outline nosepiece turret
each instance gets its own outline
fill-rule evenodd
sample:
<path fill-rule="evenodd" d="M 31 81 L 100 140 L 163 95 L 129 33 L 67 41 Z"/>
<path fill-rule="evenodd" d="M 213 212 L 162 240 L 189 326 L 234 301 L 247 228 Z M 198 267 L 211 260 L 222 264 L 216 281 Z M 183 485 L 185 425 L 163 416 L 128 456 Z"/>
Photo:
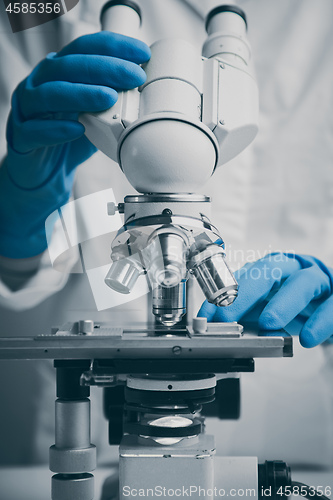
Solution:
<path fill-rule="evenodd" d="M 145 275 L 152 293 L 152 311 L 158 322 L 167 327 L 171 327 L 180 322 L 186 312 L 186 285 L 191 276 L 195 277 L 207 300 L 218 306 L 226 306 L 232 303 L 237 295 L 237 283 L 226 262 L 221 236 L 203 212 L 210 212 L 210 199 L 204 196 L 190 195 L 160 195 L 126 196 L 124 205 L 125 215 L 125 224 L 113 241 L 111 257 L 113 262 L 104 282 L 111 288 L 121 293 L 130 293 L 140 275 Z"/>

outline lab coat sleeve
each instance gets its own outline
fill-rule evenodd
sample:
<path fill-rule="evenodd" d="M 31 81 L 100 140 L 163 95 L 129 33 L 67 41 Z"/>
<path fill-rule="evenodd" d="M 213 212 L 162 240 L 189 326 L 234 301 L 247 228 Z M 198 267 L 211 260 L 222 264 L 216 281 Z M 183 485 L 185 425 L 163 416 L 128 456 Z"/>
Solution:
<path fill-rule="evenodd" d="M 46 299 L 64 288 L 68 280 L 69 275 L 79 258 L 78 251 L 75 251 L 65 257 L 61 263 L 61 271 L 55 270 L 51 264 L 48 251 L 38 256 L 27 259 L 11 259 L 0 256 L 0 307 L 8 308 L 12 310 L 21 311 L 35 307 Z M 56 226 L 51 240 L 57 240 L 59 229 Z"/>
<path fill-rule="evenodd" d="M 61 20 L 62 28 L 56 23 L 50 23 L 18 33 L 12 33 L 8 18 L 5 11 L 4 4 L 0 2 L 0 59 L 1 63 L 0 88 L 0 164 L 6 154 L 6 123 L 10 110 L 11 96 L 18 83 L 24 79 L 38 62 L 49 52 L 58 50 L 72 39 L 89 31 L 86 25 L 74 20 L 69 16 Z M 53 269 L 48 250 L 39 256 L 29 259 L 9 259 L 0 256 L 0 307 L 21 311 L 34 307 L 63 288 L 67 283 L 69 274 L 73 269 L 78 260 L 78 253 L 74 251 L 60 263 L 61 271 Z M 51 240 L 56 242 L 60 232 L 55 229 Z"/>

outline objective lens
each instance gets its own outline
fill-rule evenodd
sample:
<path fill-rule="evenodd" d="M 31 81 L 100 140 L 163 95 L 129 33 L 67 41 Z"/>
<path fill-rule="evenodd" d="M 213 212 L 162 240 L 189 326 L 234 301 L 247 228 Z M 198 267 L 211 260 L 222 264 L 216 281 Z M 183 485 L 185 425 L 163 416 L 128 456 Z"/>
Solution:
<path fill-rule="evenodd" d="M 160 285 L 157 285 L 153 290 L 153 312 L 157 320 L 165 326 L 169 327 L 173 326 L 181 320 L 186 311 L 186 282 L 184 281 L 175 286 L 167 288 Z"/>
<path fill-rule="evenodd" d="M 237 295 L 238 285 L 225 260 L 225 255 L 223 249 L 217 245 L 208 245 L 205 249 L 193 255 L 189 262 L 189 267 L 191 271 L 195 276 L 208 301 L 209 302 L 218 306 L 228 306 L 234 301 Z"/>
<path fill-rule="evenodd" d="M 186 266 L 186 259 L 187 247 L 183 238 L 179 235 L 171 231 L 159 233 L 153 237 L 149 246 L 150 252 L 149 274 L 152 282 L 165 287 L 173 287 L 177 285 L 183 280 L 185 279 L 187 271 Z"/>
<path fill-rule="evenodd" d="M 113 262 L 109 271 L 104 280 L 107 285 L 112 289 L 120 293 L 129 294 L 143 270 L 138 263 L 133 260 L 129 258 L 123 258 L 119 260 L 114 262 Z"/>

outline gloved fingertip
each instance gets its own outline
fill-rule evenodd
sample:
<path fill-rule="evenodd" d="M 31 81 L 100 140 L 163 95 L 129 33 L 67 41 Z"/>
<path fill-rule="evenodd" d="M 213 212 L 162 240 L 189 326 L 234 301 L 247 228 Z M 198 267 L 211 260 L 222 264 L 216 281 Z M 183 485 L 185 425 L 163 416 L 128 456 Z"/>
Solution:
<path fill-rule="evenodd" d="M 233 309 L 231 304 L 231 306 L 223 307 L 216 307 L 216 311 L 213 320 L 215 322 L 231 322 L 238 321 L 240 318 L 239 314 L 236 313 L 238 312 Z"/>
<path fill-rule="evenodd" d="M 59 131 L 60 135 L 66 136 L 67 134 L 68 140 L 68 141 L 77 139 L 83 135 L 84 135 L 85 131 L 85 127 L 79 122 L 73 121 L 69 121 L 64 123 L 64 124 L 59 126 Z"/>
<path fill-rule="evenodd" d="M 265 330 L 277 330 L 283 328 L 285 325 L 285 323 L 281 317 L 277 315 L 274 311 L 266 311 L 264 310 L 259 317 L 258 321 L 258 325 L 260 329 Z"/>
<path fill-rule="evenodd" d="M 131 62 L 124 64 L 122 62 L 122 67 L 120 67 L 118 73 L 119 83 L 114 86 L 118 90 L 128 90 L 136 88 L 144 84 L 147 77 L 145 71 L 137 64 Z"/>
<path fill-rule="evenodd" d="M 302 347 L 307 348 L 311 348 L 315 347 L 321 343 L 322 342 L 318 341 L 308 329 L 303 328 L 299 336 L 299 340 Z"/>
<path fill-rule="evenodd" d="M 151 57 L 151 51 L 148 45 L 142 41 L 135 38 L 126 37 L 129 42 L 130 46 L 129 49 L 133 49 L 128 51 L 133 53 L 131 55 L 131 60 L 136 63 L 138 64 L 142 64 L 148 62 Z"/>
<path fill-rule="evenodd" d="M 147 76 L 145 72 L 140 66 L 136 66 L 136 70 L 134 71 L 132 75 L 134 80 L 134 84 L 133 82 L 134 87 L 138 87 L 144 84 L 147 78 Z"/>
<path fill-rule="evenodd" d="M 147 46 L 144 42 L 140 42 L 141 46 L 140 47 L 140 52 L 138 55 L 138 63 L 142 64 L 147 62 L 150 60 L 151 56 L 151 51 L 148 45 Z"/>
<path fill-rule="evenodd" d="M 104 87 L 103 90 L 100 95 L 100 103 L 101 109 L 108 109 L 110 108 L 117 102 L 118 98 L 118 93 L 113 89 Z"/>
<path fill-rule="evenodd" d="M 212 321 L 216 311 L 217 307 L 213 304 L 209 303 L 206 299 L 206 301 L 204 301 L 197 315 L 197 317 L 206 317 L 209 323 L 210 322 Z"/>
<path fill-rule="evenodd" d="M 147 49 L 149 50 L 146 50 L 145 57 L 144 61 L 143 61 L 144 63 L 149 61 L 151 57 L 151 51 L 149 47 L 147 45 Z"/>
<path fill-rule="evenodd" d="M 313 328 L 309 328 L 306 323 L 300 333 L 299 338 L 300 344 L 305 348 L 312 348 L 317 346 L 321 344 L 330 338 L 333 333 L 328 327 L 324 332 L 318 332 Z"/>

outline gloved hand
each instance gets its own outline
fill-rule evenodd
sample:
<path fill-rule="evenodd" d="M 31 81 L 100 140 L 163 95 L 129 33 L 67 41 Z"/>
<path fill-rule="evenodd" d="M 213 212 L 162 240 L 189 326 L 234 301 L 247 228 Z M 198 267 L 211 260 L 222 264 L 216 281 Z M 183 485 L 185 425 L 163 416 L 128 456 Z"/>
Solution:
<path fill-rule="evenodd" d="M 139 65 L 150 59 L 150 48 L 139 40 L 108 32 L 84 36 L 75 40 L 58 53 L 50 53 L 16 89 L 12 98 L 12 107 L 7 126 L 8 154 L 0 169 L 0 254 L 12 258 L 29 257 L 43 252 L 47 247 L 44 224 L 48 215 L 68 201 L 72 188 L 75 168 L 91 156 L 97 150 L 84 135 L 84 126 L 78 122 L 79 113 L 103 111 L 113 106 L 117 99 L 117 91 L 135 88 L 145 81 L 145 73 Z"/>
<path fill-rule="evenodd" d="M 275 330 L 286 327 L 296 316 L 302 320 L 299 336 L 301 345 L 308 348 L 321 344 L 333 334 L 333 269 L 328 268 L 319 260 L 310 256 L 278 253 L 268 255 L 254 263 L 245 266 L 235 273 L 239 286 L 238 296 L 232 305 L 224 308 L 217 307 L 205 301 L 197 316 L 207 317 L 208 321 L 226 322 L 244 320 L 256 309 L 256 317 L 260 329 L 267 330 Z M 306 311 L 311 310 L 310 314 Z"/>

